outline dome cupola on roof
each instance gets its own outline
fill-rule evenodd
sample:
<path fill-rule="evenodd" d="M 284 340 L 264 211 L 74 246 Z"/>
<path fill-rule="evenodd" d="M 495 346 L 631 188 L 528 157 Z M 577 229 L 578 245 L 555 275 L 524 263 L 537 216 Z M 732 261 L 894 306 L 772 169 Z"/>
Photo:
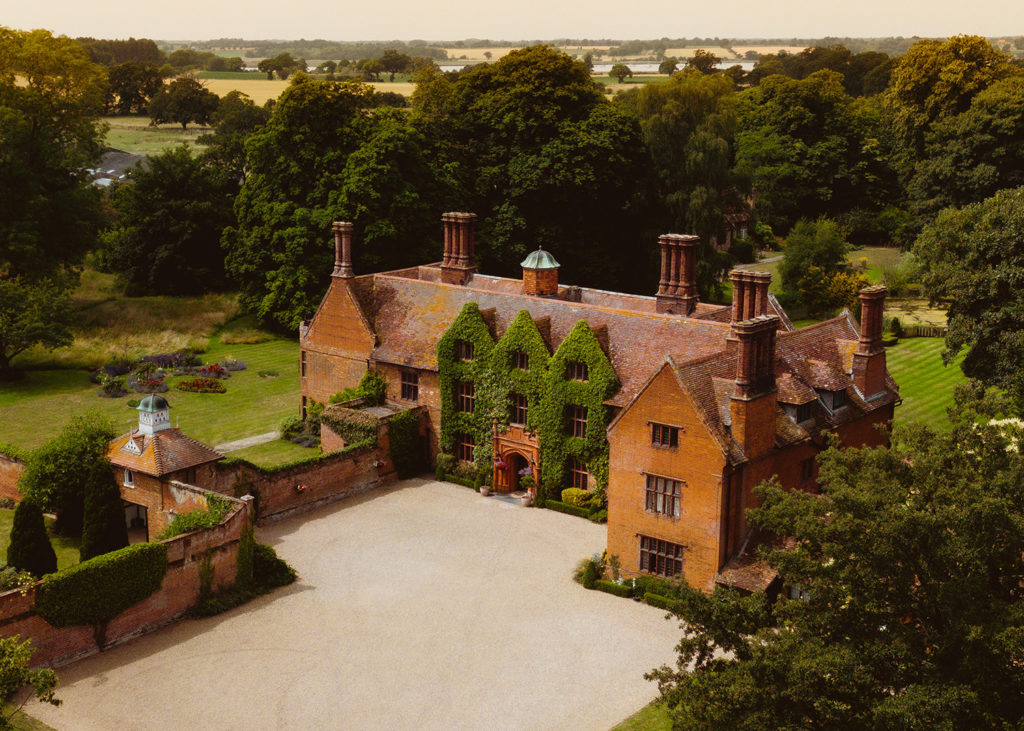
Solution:
<path fill-rule="evenodd" d="M 521 263 L 523 270 L 523 285 L 525 294 L 546 297 L 553 297 L 558 295 L 558 272 L 559 264 L 550 253 L 539 247 L 536 251 L 531 252 Z"/>
<path fill-rule="evenodd" d="M 166 399 L 160 395 L 150 394 L 141 400 L 136 408 L 139 413 L 139 432 L 151 436 L 156 433 L 170 428 L 169 412 L 170 406 Z"/>

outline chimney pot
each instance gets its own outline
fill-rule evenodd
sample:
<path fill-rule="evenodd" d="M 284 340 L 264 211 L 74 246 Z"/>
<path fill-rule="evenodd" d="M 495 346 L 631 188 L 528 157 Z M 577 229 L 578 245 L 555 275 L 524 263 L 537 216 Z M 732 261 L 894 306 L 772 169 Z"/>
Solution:
<path fill-rule="evenodd" d="M 332 276 L 351 279 L 354 275 L 351 258 L 351 238 L 354 225 L 350 222 L 334 221 L 332 225 L 335 242 L 335 264 Z"/>
<path fill-rule="evenodd" d="M 661 273 L 656 301 L 658 312 L 688 315 L 694 310 L 698 301 L 695 272 L 697 255 L 701 240 L 696 236 L 670 233 L 659 236 L 659 245 L 661 249 Z"/>
<path fill-rule="evenodd" d="M 442 282 L 453 284 L 464 285 L 476 270 L 474 247 L 474 224 L 477 219 L 476 214 L 461 212 L 450 212 L 442 215 L 444 226 L 444 254 L 441 267 Z"/>

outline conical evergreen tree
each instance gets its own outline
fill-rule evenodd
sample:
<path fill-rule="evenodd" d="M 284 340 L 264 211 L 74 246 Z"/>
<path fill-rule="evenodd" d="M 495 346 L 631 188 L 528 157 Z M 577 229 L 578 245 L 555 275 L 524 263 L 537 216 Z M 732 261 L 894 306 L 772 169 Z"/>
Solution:
<path fill-rule="evenodd" d="M 27 571 L 38 577 L 57 571 L 57 559 L 47 534 L 41 509 L 35 502 L 27 499 L 21 501 L 15 511 L 7 554 L 7 562 L 10 566 Z"/>
<path fill-rule="evenodd" d="M 119 489 L 106 462 L 93 469 L 85 487 L 84 514 L 80 557 L 81 561 L 119 549 L 129 544 L 125 515 Z"/>

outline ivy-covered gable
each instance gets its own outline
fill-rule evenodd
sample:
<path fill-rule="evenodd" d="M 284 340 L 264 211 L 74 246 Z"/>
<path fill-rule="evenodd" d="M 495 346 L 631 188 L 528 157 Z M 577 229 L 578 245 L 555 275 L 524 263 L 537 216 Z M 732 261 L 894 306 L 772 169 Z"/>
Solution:
<path fill-rule="evenodd" d="M 488 401 L 493 406 L 492 417 L 499 422 L 499 429 L 505 429 L 510 422 L 511 403 L 510 394 L 515 393 L 526 397 L 528 404 L 526 428 L 536 432 L 545 378 L 550 357 L 547 344 L 528 311 L 522 309 L 491 352 L 489 369 L 485 382 Z"/>
<path fill-rule="evenodd" d="M 545 377 L 539 417 L 539 432 L 542 455 L 542 482 L 548 497 L 556 498 L 559 487 L 566 485 L 566 472 L 569 458 L 574 457 L 584 464 L 600 490 L 606 489 L 608 477 L 608 444 L 606 436 L 609 414 L 604 402 L 614 394 L 619 385 L 615 372 L 596 336 L 584 320 L 576 324 L 551 357 Z M 586 427 L 584 437 L 573 436 L 569 428 L 571 406 L 586 408 Z"/>
<path fill-rule="evenodd" d="M 494 344 L 494 340 L 476 302 L 469 302 L 464 305 L 460 313 L 438 343 L 438 360 L 441 410 L 440 441 L 442 451 L 451 454 L 455 449 L 456 434 L 463 433 L 474 435 L 476 442 L 475 461 L 480 462 L 491 452 L 490 439 L 480 439 L 481 434 L 490 434 L 490 415 L 492 407 L 488 404 L 482 388 L 476 388 L 473 412 L 459 412 L 458 407 L 458 383 L 463 382 L 482 385 Z M 471 357 L 466 358 L 466 347 L 467 343 L 471 348 Z"/>

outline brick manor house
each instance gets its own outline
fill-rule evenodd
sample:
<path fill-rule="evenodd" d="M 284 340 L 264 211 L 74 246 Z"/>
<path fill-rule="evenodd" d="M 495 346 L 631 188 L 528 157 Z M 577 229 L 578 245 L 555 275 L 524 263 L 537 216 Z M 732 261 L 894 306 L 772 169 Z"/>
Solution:
<path fill-rule="evenodd" d="M 796 330 L 769 290 L 770 274 L 733 270 L 731 307 L 699 303 L 694 276 L 699 240 L 694 235 L 661 235 L 661 278 L 656 296 L 639 296 L 560 284 L 554 256 L 540 249 L 524 260 L 522 280 L 484 275 L 475 271 L 473 213 L 448 213 L 443 215 L 443 259 L 438 263 L 357 276 L 351 266 L 351 223 L 334 223 L 335 265 L 331 284 L 313 318 L 300 327 L 303 409 L 357 383 L 369 368 L 386 378 L 388 400 L 427 407 L 431 456 L 491 482 L 498 493 L 517 490 L 522 474 L 536 478 L 541 496 L 557 500 L 565 487 L 607 492 L 608 553 L 619 557 L 624 574 L 683 575 L 693 585 L 710 590 L 716 582 L 751 590 L 766 587 L 775 576 L 757 561 L 744 510 L 757 504 L 752 488 L 774 474 L 787 489 L 816 490 L 815 456 L 835 433 L 845 446 L 882 445 L 899 396 L 881 344 L 885 287 L 862 289 L 860 327 L 849 313 Z"/>

